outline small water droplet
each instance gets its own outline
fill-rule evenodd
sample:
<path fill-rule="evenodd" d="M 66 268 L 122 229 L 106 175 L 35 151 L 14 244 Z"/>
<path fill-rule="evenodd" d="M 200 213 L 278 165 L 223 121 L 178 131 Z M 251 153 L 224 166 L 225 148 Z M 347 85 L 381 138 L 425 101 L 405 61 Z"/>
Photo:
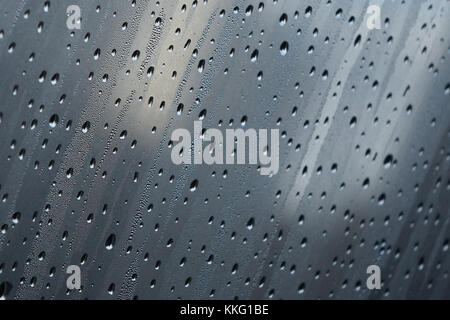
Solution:
<path fill-rule="evenodd" d="M 288 17 L 285 13 L 283 13 L 279 20 L 280 26 L 284 26 L 287 23 Z"/>
<path fill-rule="evenodd" d="M 196 179 L 192 181 L 190 185 L 190 191 L 193 192 L 198 188 L 198 180 Z"/>
<path fill-rule="evenodd" d="M 135 50 L 132 55 L 132 61 L 136 61 L 139 57 L 140 56 L 140 52 L 139 50 Z"/>
<path fill-rule="evenodd" d="M 280 52 L 282 56 L 285 56 L 287 54 L 289 47 L 289 45 L 287 41 L 286 41 L 282 42 L 282 43 L 280 47 Z"/>
<path fill-rule="evenodd" d="M 59 116 L 57 114 L 53 114 L 50 119 L 49 121 L 49 125 L 51 128 L 55 128 L 59 121 Z"/>
<path fill-rule="evenodd" d="M 105 243 L 105 246 L 107 250 L 112 250 L 115 244 L 116 238 L 116 236 L 114 234 L 110 234 L 110 235 L 107 239 Z"/>
<path fill-rule="evenodd" d="M 83 124 L 82 129 L 82 133 L 87 133 L 89 131 L 90 127 L 90 123 L 91 122 L 87 121 Z"/>

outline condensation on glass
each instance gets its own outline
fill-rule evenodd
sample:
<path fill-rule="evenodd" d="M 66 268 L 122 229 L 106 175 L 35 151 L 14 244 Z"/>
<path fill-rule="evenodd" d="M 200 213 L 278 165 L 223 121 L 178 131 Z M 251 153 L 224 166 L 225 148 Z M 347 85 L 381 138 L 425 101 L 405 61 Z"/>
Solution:
<path fill-rule="evenodd" d="M 5 1 L 0 2 L 0 295 L 1 299 L 203 299 L 309 299 L 450 298 L 449 261 L 450 137 L 450 5 L 446 0 L 410 1 L 215 0 Z M 201 120 L 204 129 L 279 129 L 279 171 L 274 175 L 261 175 L 259 164 L 173 164 L 171 133 L 181 127 L 193 132 L 194 121 Z M 367 289 L 368 267 L 374 265 L 381 267 L 381 289 Z M 80 267 L 81 288 L 68 289 L 68 266 Z"/>

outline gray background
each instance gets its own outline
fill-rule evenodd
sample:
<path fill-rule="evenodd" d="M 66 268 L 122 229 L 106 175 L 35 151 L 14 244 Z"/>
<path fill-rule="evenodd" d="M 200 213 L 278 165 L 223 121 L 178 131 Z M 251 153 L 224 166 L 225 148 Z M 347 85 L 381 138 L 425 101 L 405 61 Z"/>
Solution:
<path fill-rule="evenodd" d="M 247 299 L 450 298 L 449 265 L 450 66 L 450 8 L 448 0 L 325 1 L 139 0 L 89 1 L 1 0 L 0 7 L 0 297 L 8 299 L 122 299 L 231 298 Z M 243 116 L 247 118 L 244 128 L 280 129 L 280 170 L 275 176 L 260 176 L 256 165 L 175 165 L 170 161 L 170 133 L 177 128 L 193 129 L 193 122 L 203 116 L 204 128 L 240 128 Z M 366 268 L 373 263 L 381 267 L 382 290 L 368 291 Z M 381 30 L 369 30 L 366 25 L 366 9 L 371 3 L 381 6 Z M 69 291 L 66 287 L 67 265 L 81 266 L 82 289 Z M 72 3 L 81 6 L 81 30 L 68 30 L 66 8 Z M 287 55 L 279 53 L 282 42 L 288 42 Z M 189 185 L 197 179 L 198 188 L 191 193 Z M 201 60 L 206 61 L 202 73 L 197 69 Z M 255 49 L 259 51 L 255 62 L 250 58 Z M 105 248 L 114 237 L 111 251 Z"/>

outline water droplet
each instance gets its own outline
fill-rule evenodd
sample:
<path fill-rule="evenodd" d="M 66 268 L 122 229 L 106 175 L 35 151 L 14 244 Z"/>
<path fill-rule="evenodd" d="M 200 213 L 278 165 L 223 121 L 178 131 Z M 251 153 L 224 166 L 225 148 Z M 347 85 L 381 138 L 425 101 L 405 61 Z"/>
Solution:
<path fill-rule="evenodd" d="M 12 221 L 14 224 L 18 224 L 20 220 L 21 214 L 20 212 L 15 212 L 12 217 Z"/>
<path fill-rule="evenodd" d="M 252 230 L 254 226 L 255 222 L 254 218 L 250 218 L 247 223 L 247 226 L 246 226 L 248 230 Z"/>
<path fill-rule="evenodd" d="M 285 56 L 287 54 L 289 47 L 289 45 L 287 41 L 286 41 L 282 42 L 282 43 L 280 47 L 280 52 L 282 56 Z"/>
<path fill-rule="evenodd" d="M 53 114 L 50 119 L 49 121 L 49 125 L 51 128 L 55 128 L 57 125 L 59 121 L 59 116 L 57 114 Z"/>
<path fill-rule="evenodd" d="M 279 20 L 280 25 L 283 26 L 287 23 L 288 17 L 285 13 L 283 13 Z"/>
<path fill-rule="evenodd" d="M 107 250 L 112 250 L 115 244 L 116 238 L 116 236 L 114 234 L 110 234 L 110 235 L 107 239 L 105 243 L 105 246 Z"/>
<path fill-rule="evenodd" d="M 132 55 L 132 61 L 136 61 L 139 57 L 140 56 L 140 52 L 139 50 L 135 50 Z"/>
<path fill-rule="evenodd" d="M 253 63 L 257 61 L 258 56 L 258 52 L 259 53 L 257 49 L 255 49 L 251 55 L 251 62 L 253 62 Z"/>
<path fill-rule="evenodd" d="M 205 65 L 205 59 L 204 61 L 203 59 L 199 61 L 198 68 L 198 72 L 201 73 L 203 72 Z"/>
<path fill-rule="evenodd" d="M 190 185 L 190 191 L 192 192 L 196 191 L 196 190 L 198 187 L 198 180 L 196 179 L 192 181 Z"/>
<path fill-rule="evenodd" d="M 91 122 L 87 121 L 82 125 L 82 133 L 87 133 L 89 131 L 90 127 L 90 123 Z"/>
<path fill-rule="evenodd" d="M 388 169 L 389 168 L 392 166 L 393 160 L 393 156 L 390 154 L 386 156 L 384 162 L 384 168 Z"/>

